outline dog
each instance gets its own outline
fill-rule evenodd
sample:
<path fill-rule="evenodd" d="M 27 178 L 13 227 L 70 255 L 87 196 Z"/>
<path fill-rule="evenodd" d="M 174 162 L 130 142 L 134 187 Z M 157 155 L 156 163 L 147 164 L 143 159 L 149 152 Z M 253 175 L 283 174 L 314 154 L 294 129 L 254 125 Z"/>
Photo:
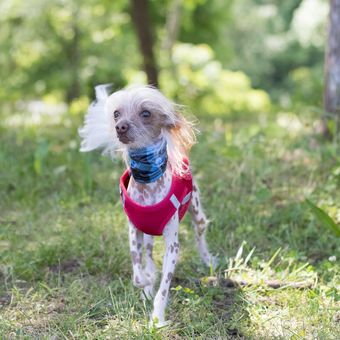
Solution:
<path fill-rule="evenodd" d="M 82 140 L 80 151 L 86 152 L 102 148 L 103 153 L 113 158 L 120 154 L 124 158 L 127 168 L 120 180 L 121 198 L 124 210 L 128 217 L 130 251 L 133 271 L 133 282 L 135 286 L 143 289 L 145 298 L 153 299 L 153 308 L 150 323 L 159 327 L 166 325 L 165 312 L 171 282 L 179 256 L 179 223 L 187 209 L 190 213 L 200 256 L 203 262 L 209 266 L 216 266 L 216 260 L 208 250 L 205 235 L 208 221 L 201 205 L 199 189 L 192 177 L 188 156 L 190 149 L 196 140 L 193 124 L 187 120 L 181 112 L 181 107 L 171 102 L 157 89 L 151 86 L 131 86 L 108 95 L 108 85 L 96 86 L 96 99 L 90 106 L 83 127 L 78 130 Z M 154 236 L 162 235 L 165 241 L 166 247 L 162 268 L 162 274 L 159 288 L 155 294 L 155 285 L 157 277 L 156 267 L 152 256 Z"/>

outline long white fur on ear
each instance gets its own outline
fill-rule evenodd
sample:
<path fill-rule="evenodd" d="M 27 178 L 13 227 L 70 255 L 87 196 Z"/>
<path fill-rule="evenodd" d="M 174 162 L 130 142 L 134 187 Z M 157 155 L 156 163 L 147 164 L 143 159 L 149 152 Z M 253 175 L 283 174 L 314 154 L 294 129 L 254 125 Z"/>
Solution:
<path fill-rule="evenodd" d="M 97 149 L 102 149 L 104 154 L 108 154 L 112 157 L 116 148 L 115 137 L 112 133 L 112 130 L 110 124 L 110 118 L 106 111 L 105 107 L 107 99 L 109 96 L 108 92 L 111 88 L 111 84 L 103 84 L 95 87 L 96 99 L 90 105 L 84 121 L 84 125 L 78 131 L 81 138 L 82 138 L 80 150 L 82 152 L 88 152 Z"/>

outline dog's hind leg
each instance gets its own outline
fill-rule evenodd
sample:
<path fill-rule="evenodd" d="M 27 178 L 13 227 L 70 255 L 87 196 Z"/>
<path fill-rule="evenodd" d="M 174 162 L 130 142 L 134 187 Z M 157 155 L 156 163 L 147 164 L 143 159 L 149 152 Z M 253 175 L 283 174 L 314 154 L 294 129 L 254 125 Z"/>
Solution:
<path fill-rule="evenodd" d="M 157 292 L 156 296 L 155 296 L 151 322 L 154 323 L 158 328 L 167 324 L 164 317 L 165 315 L 165 310 L 168 298 L 170 286 L 173 275 L 179 255 L 179 250 L 178 233 L 179 225 L 178 214 L 175 214 L 168 223 L 163 232 L 163 236 L 166 244 L 166 248 L 164 257 L 163 262 L 163 267 L 162 276 L 159 289 Z"/>
<path fill-rule="evenodd" d="M 142 253 L 143 237 L 143 233 L 137 229 L 135 227 L 130 221 L 129 224 L 129 236 L 130 252 L 132 261 L 133 271 L 133 282 L 136 287 L 143 288 L 151 283 L 144 274 L 142 267 Z"/>
<path fill-rule="evenodd" d="M 154 239 L 152 235 L 144 234 L 144 238 L 145 258 L 145 262 L 144 273 L 146 277 L 151 283 L 151 284 L 144 287 L 144 293 L 147 298 L 150 298 L 154 296 L 154 287 L 156 279 L 157 272 L 155 264 L 152 256 Z"/>
<path fill-rule="evenodd" d="M 191 215 L 192 223 L 195 232 L 195 236 L 197 243 L 200 256 L 203 262 L 208 266 L 216 267 L 217 262 L 216 258 L 211 255 L 208 249 L 205 236 L 206 229 L 209 223 L 203 210 L 201 205 L 199 189 L 197 183 L 193 182 L 193 189 L 191 203 L 189 207 L 189 212 Z"/>

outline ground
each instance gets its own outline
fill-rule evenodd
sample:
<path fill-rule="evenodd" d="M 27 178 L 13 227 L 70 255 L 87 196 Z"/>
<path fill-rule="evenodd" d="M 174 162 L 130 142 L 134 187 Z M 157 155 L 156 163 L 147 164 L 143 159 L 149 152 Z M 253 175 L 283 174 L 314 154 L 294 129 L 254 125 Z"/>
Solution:
<path fill-rule="evenodd" d="M 317 114 L 305 109 L 297 114 L 279 111 L 268 114 L 216 118 L 202 116 L 198 125 L 201 132 L 191 154 L 192 167 L 200 185 L 205 210 L 211 222 L 207 237 L 211 250 L 220 260 L 217 270 L 202 266 L 194 246 L 194 237 L 188 218 L 180 226 L 180 260 L 174 276 L 167 315 L 172 324 L 162 329 L 151 329 L 148 324 L 151 303 L 142 304 L 140 291 L 132 286 L 126 222 L 119 200 L 118 180 L 123 168 L 122 161 L 105 159 L 98 153 L 84 154 L 78 153 L 79 141 L 76 130 L 82 117 L 67 114 L 59 119 L 46 119 L 37 122 L 6 114 L 0 123 L 0 212 L 0 333 L 5 338 L 149 339 L 210 338 L 257 339 L 281 338 L 302 339 L 338 339 L 340 317 L 337 291 L 339 283 L 339 238 L 315 216 L 306 202 L 306 197 L 339 222 L 340 166 L 336 142 L 323 140 L 318 133 Z M 156 244 L 156 259 L 160 267 L 163 247 L 162 239 L 158 238 Z"/>

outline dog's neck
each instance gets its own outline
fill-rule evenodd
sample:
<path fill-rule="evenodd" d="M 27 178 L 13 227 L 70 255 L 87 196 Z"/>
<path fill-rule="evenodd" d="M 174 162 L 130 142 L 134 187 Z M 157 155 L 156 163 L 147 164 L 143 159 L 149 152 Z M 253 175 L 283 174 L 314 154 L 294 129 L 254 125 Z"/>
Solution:
<path fill-rule="evenodd" d="M 171 168 L 167 161 L 168 159 L 167 154 L 166 143 L 164 139 L 159 139 L 153 144 L 144 148 L 127 150 L 129 151 L 129 159 L 131 174 L 128 190 L 129 196 L 136 202 L 142 205 L 153 205 L 161 201 L 167 194 L 169 192 L 172 180 L 172 173 Z"/>
<path fill-rule="evenodd" d="M 168 158 L 167 151 L 167 144 L 165 138 L 159 138 L 153 143 L 149 145 L 139 148 L 131 148 L 128 150 L 129 162 L 131 173 L 136 182 L 143 184 L 148 184 L 157 181 L 164 173 L 166 169 L 167 165 Z"/>

